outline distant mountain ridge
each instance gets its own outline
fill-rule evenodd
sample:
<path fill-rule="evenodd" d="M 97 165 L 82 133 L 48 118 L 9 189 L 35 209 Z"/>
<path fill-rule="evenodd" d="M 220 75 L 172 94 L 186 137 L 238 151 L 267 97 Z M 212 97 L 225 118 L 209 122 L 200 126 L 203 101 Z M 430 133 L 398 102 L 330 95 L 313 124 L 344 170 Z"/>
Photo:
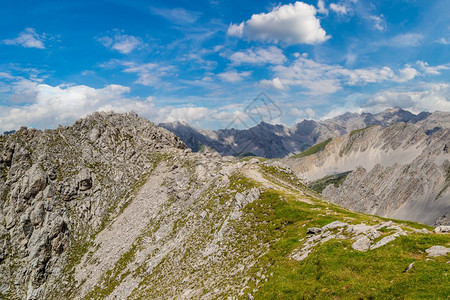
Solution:
<path fill-rule="evenodd" d="M 415 124 L 428 118 L 432 114 L 428 112 L 422 112 L 417 115 L 400 108 L 391 108 L 377 114 L 365 113 L 360 114 L 354 113 L 348 113 L 323 121 L 305 120 L 290 127 L 282 125 L 274 125 L 264 122 L 245 130 L 230 129 L 210 130 L 198 130 L 183 122 L 160 123 L 160 126 L 174 133 L 190 148 L 194 151 L 198 151 L 203 145 L 210 147 L 223 155 L 236 155 L 248 153 L 267 158 L 282 158 L 303 151 L 315 144 L 332 137 L 340 136 L 348 132 L 374 125 L 388 126 L 400 122 Z"/>
<path fill-rule="evenodd" d="M 440 125 L 447 128 L 436 127 L 435 116 L 431 115 L 431 126 L 426 119 L 415 124 L 397 123 L 387 127 L 377 126 L 355 131 L 329 140 L 326 144 L 314 151 L 309 150 L 302 156 L 283 159 L 283 163 L 289 166 L 297 176 L 312 184 L 321 182 L 324 188 L 322 195 L 332 201 L 349 209 L 371 214 L 420 222 L 431 225 L 449 224 L 450 204 L 450 155 L 448 147 L 450 146 L 450 128 L 441 122 Z M 333 185 L 326 181 L 331 176 L 341 176 L 345 176 L 341 184 Z M 439 113 L 439 120 L 446 120 L 450 113 Z M 430 126 L 436 130 L 429 130 Z"/>

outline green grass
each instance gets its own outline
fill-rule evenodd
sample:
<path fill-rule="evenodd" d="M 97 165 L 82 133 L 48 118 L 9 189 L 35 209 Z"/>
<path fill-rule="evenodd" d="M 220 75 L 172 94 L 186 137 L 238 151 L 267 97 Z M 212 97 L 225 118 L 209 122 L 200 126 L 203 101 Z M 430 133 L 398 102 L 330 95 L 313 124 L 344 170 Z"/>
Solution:
<path fill-rule="evenodd" d="M 372 126 L 376 126 L 374 125 L 373 125 L 363 128 L 351 131 L 350 134 L 351 137 L 356 135 L 372 127 Z"/>
<path fill-rule="evenodd" d="M 240 153 L 236 153 L 232 155 L 238 159 L 241 159 L 249 157 L 250 158 L 256 157 L 256 155 L 250 152 L 244 152 Z"/>
<path fill-rule="evenodd" d="M 292 159 L 300 158 L 312 155 L 318 152 L 323 150 L 326 146 L 332 139 L 330 138 L 326 140 L 313 146 L 306 150 L 298 154 L 291 156 Z"/>
<path fill-rule="evenodd" d="M 308 184 L 308 187 L 320 194 L 328 185 L 332 184 L 336 187 L 338 187 L 344 182 L 347 177 L 347 175 L 351 173 L 351 171 L 347 171 L 342 173 L 330 175 L 324 177 L 320 179 L 314 181 Z"/>
<path fill-rule="evenodd" d="M 241 157 L 240 161 L 248 161 L 254 158 L 258 159 L 261 163 L 262 162 L 269 160 L 266 158 L 255 156 L 246 156 L 242 158 Z"/>
<path fill-rule="evenodd" d="M 449 246 L 450 237 L 446 235 L 411 233 L 377 249 L 364 252 L 355 251 L 351 247 L 353 240 L 331 240 L 318 246 L 305 260 L 298 262 L 288 257 L 296 249 L 301 248 L 308 227 L 321 227 L 333 221 L 353 219 L 352 223 L 362 223 L 371 224 L 382 222 L 382 218 L 351 212 L 333 205 L 317 201 L 312 205 L 297 201 L 296 197 L 274 190 L 269 190 L 261 194 L 260 199 L 248 205 L 245 209 L 247 221 L 254 225 L 251 229 L 262 234 L 259 238 L 270 245 L 269 250 L 250 271 L 253 278 L 245 294 L 250 293 L 257 299 L 448 299 L 450 295 L 449 273 L 450 265 L 446 263 L 449 259 L 449 255 L 428 261 L 424 250 L 435 245 Z M 404 225 L 419 228 L 428 227 L 414 222 L 399 221 Z M 256 283 L 256 272 L 264 272 L 267 281 L 260 279 L 260 283 Z M 404 272 L 412 261 L 414 265 L 410 271 Z M 330 216 L 324 212 L 333 212 Z M 391 234 L 388 230 L 382 234 Z"/>

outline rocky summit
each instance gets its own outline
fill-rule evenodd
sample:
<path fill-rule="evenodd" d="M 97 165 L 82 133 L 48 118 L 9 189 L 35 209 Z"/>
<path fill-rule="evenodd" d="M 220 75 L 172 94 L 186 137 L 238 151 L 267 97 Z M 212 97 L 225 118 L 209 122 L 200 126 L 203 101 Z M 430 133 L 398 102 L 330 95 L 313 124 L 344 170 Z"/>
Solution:
<path fill-rule="evenodd" d="M 259 299 L 400 298 L 445 299 L 450 293 L 447 276 L 450 270 L 449 244 L 450 239 L 448 226 L 432 227 L 413 222 L 388 219 L 352 211 L 337 205 L 309 188 L 296 176 L 298 170 L 281 162 L 257 158 L 238 160 L 207 149 L 194 153 L 174 134 L 134 114 L 95 113 L 78 121 L 72 126 L 43 131 L 23 128 L 14 133 L 0 136 L 0 299 Z M 429 137 L 436 135 L 444 139 L 447 133 L 434 130 L 430 135 L 418 135 L 407 143 L 417 147 L 418 156 L 405 157 L 403 163 L 429 171 L 433 186 L 445 160 Z M 442 164 L 427 169 L 423 161 L 428 155 L 442 158 Z M 431 154 L 426 154 L 420 145 L 429 146 Z M 376 127 L 370 135 L 381 137 Z M 398 149 L 403 149 L 406 142 L 399 142 Z"/>

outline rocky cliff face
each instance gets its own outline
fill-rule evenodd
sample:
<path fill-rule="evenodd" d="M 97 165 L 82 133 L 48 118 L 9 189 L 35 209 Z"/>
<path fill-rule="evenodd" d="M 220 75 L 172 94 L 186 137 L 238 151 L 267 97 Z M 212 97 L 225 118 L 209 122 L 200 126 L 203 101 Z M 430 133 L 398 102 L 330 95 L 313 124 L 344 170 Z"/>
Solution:
<path fill-rule="evenodd" d="M 416 115 L 399 108 L 393 108 L 377 114 L 363 113 L 364 114 L 349 113 L 330 119 L 322 121 L 305 120 L 290 127 L 282 125 L 274 125 L 263 122 L 254 127 L 245 130 L 227 129 L 214 131 L 210 130 L 198 130 L 185 123 L 176 122 L 159 124 L 163 127 L 174 133 L 182 139 L 185 144 L 195 152 L 203 145 L 213 148 L 223 155 L 236 155 L 244 153 L 251 153 L 257 156 L 269 158 L 280 158 L 303 151 L 317 143 L 332 137 L 336 137 L 357 129 L 361 129 L 373 125 L 388 126 L 398 122 L 416 123 L 429 117 L 430 113 L 424 112 Z"/>
<path fill-rule="evenodd" d="M 168 148 L 185 148 L 184 144 L 171 133 L 133 114 L 121 115 L 97 113 L 75 123 L 74 126 L 43 131 L 23 128 L 14 134 L 0 137 L 0 168 L 1 172 L 0 185 L 0 231 L 2 238 L 0 246 L 0 295 L 9 295 L 14 299 L 25 297 L 29 299 L 45 298 L 50 292 L 48 287 L 60 279 L 68 260 L 67 251 L 71 244 L 77 243 L 82 236 L 96 233 L 106 225 L 121 201 L 127 201 L 127 195 L 146 172 L 152 169 L 161 152 Z"/>
<path fill-rule="evenodd" d="M 448 222 L 445 216 L 450 210 L 449 177 L 450 155 L 448 149 L 450 138 L 450 129 L 440 129 L 430 132 L 425 123 L 415 125 L 399 123 L 385 128 L 376 126 L 361 130 L 333 139 L 320 151 L 299 159 L 285 159 L 284 162 L 290 166 L 296 174 L 309 182 L 323 178 L 329 175 L 352 171 L 340 186 L 329 185 L 321 194 L 336 203 L 353 210 L 388 217 L 418 221 L 429 224 L 442 224 Z"/>

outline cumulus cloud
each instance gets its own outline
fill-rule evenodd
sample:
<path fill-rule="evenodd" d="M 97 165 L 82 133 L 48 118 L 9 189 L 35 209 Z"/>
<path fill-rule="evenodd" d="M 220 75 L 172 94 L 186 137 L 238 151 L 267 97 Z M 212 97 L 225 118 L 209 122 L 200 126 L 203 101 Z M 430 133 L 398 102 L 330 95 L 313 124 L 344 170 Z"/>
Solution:
<path fill-rule="evenodd" d="M 44 43 L 43 42 L 45 39 L 45 34 L 41 35 L 37 34 L 34 28 L 26 28 L 24 32 L 22 32 L 14 39 L 7 39 L 3 40 L 3 43 L 7 45 L 12 45 L 21 46 L 27 48 L 32 48 L 45 49 Z"/>
<path fill-rule="evenodd" d="M 401 69 L 395 71 L 386 66 L 379 68 L 366 68 L 350 69 L 337 65 L 330 65 L 314 61 L 305 57 L 298 57 L 293 63 L 287 66 L 280 65 L 272 67 L 274 74 L 274 79 L 260 81 L 261 84 L 268 85 L 280 89 L 285 89 L 290 86 L 298 86 L 303 88 L 311 94 L 332 94 L 342 89 L 344 85 L 362 85 L 387 81 L 398 82 L 406 82 L 412 80 L 422 74 L 415 68 L 408 65 Z M 422 62 L 418 65 L 424 70 L 424 74 L 438 74 L 436 70 L 442 70 L 448 68 L 445 66 L 431 67 Z"/>
<path fill-rule="evenodd" d="M 401 82 L 405 82 L 413 79 L 420 73 L 415 69 L 410 67 L 406 67 L 403 69 L 399 70 L 399 74 L 393 78 L 394 81 Z"/>
<path fill-rule="evenodd" d="M 269 80 L 262 80 L 259 82 L 263 85 L 270 86 L 276 89 L 280 90 L 284 90 L 285 88 L 282 83 L 278 77 L 273 78 L 275 79 Z"/>
<path fill-rule="evenodd" d="M 189 123 L 206 120 L 223 120 L 227 122 L 233 119 L 235 113 L 226 108 L 213 109 L 202 107 L 181 107 L 167 106 L 159 107 L 155 105 L 153 97 L 142 98 L 129 96 L 130 88 L 122 85 L 110 85 L 98 89 L 83 85 L 62 85 L 54 86 L 24 79 L 12 78 L 21 84 L 12 84 L 11 97 L 21 99 L 27 97 L 27 103 L 12 103 L 8 106 L 0 105 L 0 133 L 8 130 L 17 129 L 21 126 L 27 126 L 41 129 L 48 128 L 54 128 L 60 125 L 69 125 L 81 117 L 96 111 L 104 111 L 127 112 L 134 111 L 156 123 L 175 121 L 185 121 Z M 27 95 L 23 94 L 24 90 L 28 91 Z"/>
<path fill-rule="evenodd" d="M 331 10 L 340 15 L 345 15 L 347 12 L 347 10 L 345 6 L 333 3 L 331 3 L 330 6 L 329 6 Z"/>
<path fill-rule="evenodd" d="M 271 46 L 267 48 L 262 48 L 250 49 L 233 53 L 229 58 L 232 62 L 233 65 L 250 64 L 260 65 L 269 64 L 282 64 L 287 60 L 282 50 L 274 46 Z"/>
<path fill-rule="evenodd" d="M 84 85 L 74 86 L 52 86 L 23 79 L 20 86 L 14 86 L 12 97 L 23 97 L 23 90 L 25 86 L 28 92 L 28 103 L 24 105 L 6 106 L 0 107 L 0 131 L 15 129 L 23 125 L 32 126 L 40 128 L 53 127 L 59 124 L 65 124 L 70 123 L 88 113 L 98 110 L 109 110 L 114 109 L 122 111 L 126 110 L 127 104 L 131 110 L 132 104 L 123 96 L 131 90 L 127 87 L 116 85 L 110 85 L 100 89 L 95 89 Z"/>
<path fill-rule="evenodd" d="M 231 82 L 233 83 L 242 81 L 245 78 L 251 75 L 251 72 L 249 71 L 239 72 L 235 70 L 230 70 L 225 72 L 217 74 L 217 76 L 221 78 L 221 80 L 225 81 L 226 82 Z"/>
<path fill-rule="evenodd" d="M 123 54 L 127 54 L 131 52 L 136 49 L 142 48 L 144 45 L 143 41 L 140 38 L 130 35 L 121 34 L 120 32 L 116 32 L 113 36 L 105 36 L 97 39 L 101 44 L 106 47 L 117 51 Z"/>
<path fill-rule="evenodd" d="M 298 44 L 316 44 L 321 43 L 330 38 L 320 24 L 320 20 L 316 18 L 316 10 L 314 6 L 301 2 L 296 2 L 293 4 L 280 5 L 274 8 L 271 12 L 267 13 L 254 14 L 250 19 L 239 24 L 230 24 L 227 35 L 235 36 L 252 40 L 280 43 L 289 45 Z"/>
<path fill-rule="evenodd" d="M 398 106 L 416 113 L 423 111 L 450 111 L 450 84 L 446 83 L 437 83 L 433 84 L 424 85 L 419 91 L 391 91 L 389 90 L 380 92 L 370 98 L 362 106 L 365 110 L 380 111 L 392 107 Z"/>

